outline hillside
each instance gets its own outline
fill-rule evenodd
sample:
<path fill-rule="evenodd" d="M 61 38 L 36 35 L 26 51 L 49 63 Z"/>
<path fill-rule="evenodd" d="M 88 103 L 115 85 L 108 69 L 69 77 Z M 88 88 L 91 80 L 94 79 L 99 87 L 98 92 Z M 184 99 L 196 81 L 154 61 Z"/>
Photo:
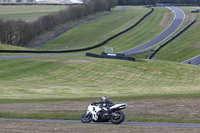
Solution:
<path fill-rule="evenodd" d="M 102 95 L 116 96 L 121 96 L 125 97 L 130 96 L 132 97 L 137 96 L 155 95 L 182 94 L 198 94 L 200 90 L 197 89 L 200 87 L 199 67 L 163 61 L 140 61 L 136 62 L 116 60 L 100 59 L 84 57 L 48 57 L 43 58 L 33 58 L 0 60 L 0 92 L 1 99 L 30 99 L 41 99 L 72 98 L 77 98 L 98 97 Z"/>
<path fill-rule="evenodd" d="M 49 48 L 59 47 L 63 48 L 72 49 L 83 47 L 92 46 L 123 30 L 137 22 L 143 15 L 147 13 L 151 9 L 146 9 L 142 7 L 126 7 L 126 9 L 122 12 L 115 13 L 93 21 L 82 25 L 72 29 L 68 31 L 62 35 L 41 47 L 42 48 L 46 48 L 51 49 Z M 118 7 L 114 10 L 118 10 L 122 8 L 123 7 Z"/>
<path fill-rule="evenodd" d="M 47 49 L 64 48 L 70 49 L 81 48 L 94 45 L 99 43 L 106 39 L 110 36 L 115 34 L 132 25 L 136 22 L 147 12 L 145 8 L 141 7 L 127 7 L 125 11 L 116 14 L 110 15 L 92 22 L 83 25 L 72 29 L 54 40 L 41 47 L 41 49 Z M 99 53 L 103 51 L 104 47 L 113 47 L 115 52 L 119 52 L 120 51 L 129 49 L 139 45 L 151 39 L 157 35 L 165 29 L 170 23 L 174 15 L 166 8 L 155 8 L 155 11 L 149 16 L 139 25 L 135 28 L 125 34 L 118 37 L 111 41 L 107 44 L 99 48 L 94 49 L 86 52 L 92 52 Z M 134 18 L 130 18 L 131 15 Z M 151 32 L 145 32 L 149 30 Z M 115 17 L 115 19 L 112 18 Z"/>
<path fill-rule="evenodd" d="M 171 13 L 168 9 L 163 7 L 158 7 L 160 8 L 155 8 L 155 11 L 149 16 L 139 25 L 134 29 L 130 31 L 111 41 L 107 44 L 104 46 L 108 47 L 112 47 L 116 53 L 122 51 L 127 50 L 140 45 L 150 40 L 156 36 L 160 33 L 166 28 L 167 28 L 173 18 L 173 13 Z M 103 48 L 102 47 L 98 48 L 90 51 L 97 53 L 99 53 Z"/>

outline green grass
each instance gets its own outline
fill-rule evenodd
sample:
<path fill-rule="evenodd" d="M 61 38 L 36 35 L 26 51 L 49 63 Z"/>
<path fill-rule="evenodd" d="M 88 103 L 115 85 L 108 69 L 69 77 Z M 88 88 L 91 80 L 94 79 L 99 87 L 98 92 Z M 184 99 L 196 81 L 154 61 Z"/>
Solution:
<path fill-rule="evenodd" d="M 10 45 L 0 44 L 0 50 L 26 50 L 26 48 L 17 46 Z"/>
<path fill-rule="evenodd" d="M 16 20 L 20 19 L 28 21 L 33 21 L 35 20 L 41 16 L 49 14 L 51 14 L 58 11 L 62 9 L 64 9 L 67 7 L 65 6 L 48 6 L 34 5 L 30 6 L 26 5 L 25 7 L 25 5 L 15 6 L 2 6 L 1 4 L 0 9 L 0 19 L 11 20 Z"/>
<path fill-rule="evenodd" d="M 138 19 L 142 17 L 145 13 L 146 13 L 151 9 L 146 9 L 142 7 L 126 7 L 125 11 L 106 16 L 102 18 L 93 21 L 82 25 L 72 29 L 68 31 L 54 40 L 48 43 L 41 47 L 42 49 L 46 48 L 48 49 L 58 47 L 66 49 L 71 49 L 83 47 L 92 46 L 121 31 L 138 21 Z M 118 7 L 114 10 L 118 10 L 122 8 L 121 7 Z"/>
<path fill-rule="evenodd" d="M 151 99 L 175 99 L 179 98 L 190 99 L 199 98 L 200 94 L 200 79 L 199 74 L 200 70 L 198 66 L 194 66 L 164 61 L 142 61 L 135 62 L 119 60 L 100 59 L 85 57 L 47 57 L 43 58 L 33 58 L 0 60 L 0 101 L 1 105 L 5 104 L 32 103 L 48 102 L 55 106 L 56 102 L 90 102 L 95 101 L 103 95 L 106 95 L 115 101 L 128 102 L 147 99 L 147 101 L 151 101 Z M 81 115 L 85 110 L 82 109 L 74 111 L 70 110 L 54 110 L 52 107 L 52 110 L 36 110 L 28 111 L 24 110 L 20 111 L 16 110 L 11 110 L 7 113 L 4 109 L 0 111 L 0 117 L 19 118 L 55 119 L 74 119 L 79 120 Z M 199 122 L 198 119 L 179 119 L 179 117 L 170 119 L 162 116 L 155 117 L 151 117 L 147 114 L 141 114 L 137 117 L 133 112 L 124 110 L 128 117 L 127 117 L 126 121 L 146 121 L 169 122 Z"/>
<path fill-rule="evenodd" d="M 77 112 L 68 111 L 58 112 L 54 112 L 40 111 L 42 112 L 29 113 L 31 112 L 24 113 L 20 112 L 22 113 L 12 112 L 13 113 L 9 112 L 0 112 L 0 117 L 13 118 L 19 118 L 24 119 L 22 118 L 37 119 L 57 119 L 72 120 L 80 120 L 80 117 L 83 112 L 79 111 L 80 112 L 75 111 Z"/>
<path fill-rule="evenodd" d="M 171 61 L 178 62 L 182 62 L 191 58 L 195 56 L 199 55 L 200 51 L 200 42 L 199 38 L 200 30 L 200 13 L 199 15 L 197 12 L 196 17 L 197 22 L 194 24 L 187 30 L 183 33 L 177 38 L 160 50 L 156 55 L 156 59 L 166 60 Z M 188 15 L 189 17 L 193 16 L 188 12 L 195 9 L 195 6 L 194 8 L 190 7 L 181 7 Z"/>
<path fill-rule="evenodd" d="M 30 99 L 43 99 L 72 98 L 77 98 L 98 97 L 102 95 L 106 95 L 111 92 L 110 96 L 115 97 L 151 95 L 187 94 L 199 93 L 199 81 L 200 79 L 198 73 L 200 67 L 179 64 L 162 61 L 143 61 L 135 62 L 115 60 L 110 60 L 96 59 L 84 57 L 53 57 L 51 58 L 44 58 L 0 60 L 0 93 L 1 99 Z"/>

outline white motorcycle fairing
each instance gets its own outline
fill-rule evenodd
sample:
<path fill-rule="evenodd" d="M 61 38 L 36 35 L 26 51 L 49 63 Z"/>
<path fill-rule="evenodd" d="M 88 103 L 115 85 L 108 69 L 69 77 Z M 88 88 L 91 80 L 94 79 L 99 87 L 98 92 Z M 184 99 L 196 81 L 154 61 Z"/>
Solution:
<path fill-rule="evenodd" d="M 91 113 L 93 118 L 91 119 L 96 120 L 98 119 L 97 112 L 101 111 L 103 109 L 99 107 L 101 106 L 99 105 L 91 105 L 91 103 L 88 107 L 87 111 L 87 115 L 89 113 Z M 103 107 L 104 110 L 108 110 L 107 109 Z"/>
<path fill-rule="evenodd" d="M 126 108 L 127 104 L 125 103 L 123 104 L 116 104 L 109 108 L 111 109 L 111 110 L 119 108 L 119 109 L 123 109 Z"/>

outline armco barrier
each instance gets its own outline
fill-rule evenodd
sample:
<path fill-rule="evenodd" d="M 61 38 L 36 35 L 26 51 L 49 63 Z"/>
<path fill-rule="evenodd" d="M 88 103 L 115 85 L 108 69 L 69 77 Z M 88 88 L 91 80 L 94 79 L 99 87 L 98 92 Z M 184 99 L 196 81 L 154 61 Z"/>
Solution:
<path fill-rule="evenodd" d="M 118 33 L 117 34 L 110 37 L 104 41 L 96 45 L 90 47 L 78 49 L 71 50 L 67 50 L 53 51 L 42 51 L 26 50 L 0 50 L 0 53 L 64 53 L 77 52 L 89 50 L 99 47 L 104 45 L 115 38 L 127 32 L 132 29 L 138 25 L 148 16 L 154 11 L 154 8 L 151 8 L 151 11 L 149 12 L 140 19 L 140 20 L 130 27 L 126 29 L 125 30 Z"/>
<path fill-rule="evenodd" d="M 149 57 L 149 59 L 152 59 L 159 50 L 169 43 L 173 40 L 180 35 L 192 25 L 197 21 L 195 20 L 192 21 L 192 22 L 183 28 L 183 29 L 173 36 L 168 40 L 162 44 L 152 52 L 152 53 Z"/>
<path fill-rule="evenodd" d="M 100 55 L 92 53 L 86 53 L 85 56 L 93 57 L 97 58 L 101 58 L 114 59 L 127 60 L 131 61 L 135 61 L 135 58 L 133 57 L 119 56 L 114 56 L 104 55 Z"/>

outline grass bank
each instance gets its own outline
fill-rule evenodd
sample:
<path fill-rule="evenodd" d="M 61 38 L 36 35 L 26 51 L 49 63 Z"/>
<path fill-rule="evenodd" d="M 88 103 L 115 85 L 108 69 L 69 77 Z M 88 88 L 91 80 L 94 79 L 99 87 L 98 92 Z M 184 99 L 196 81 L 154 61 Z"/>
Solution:
<path fill-rule="evenodd" d="M 195 66 L 186 65 L 164 61 L 140 61 L 136 62 L 116 60 L 97 59 L 85 57 L 50 57 L 46 58 L 16 59 L 0 60 L 0 85 L 1 99 L 29 99 L 31 96 L 31 99 L 52 98 L 50 99 L 59 98 L 77 98 L 98 97 L 109 93 L 107 92 L 113 92 L 108 95 L 117 97 L 122 96 L 130 96 L 176 94 L 192 94 L 200 92 L 198 89 L 200 78 L 198 74 L 199 70 L 199 67 Z"/>
<path fill-rule="evenodd" d="M 116 60 L 99 59 L 84 57 L 46 57 L 44 58 L 18 59 L 0 60 L 0 109 L 1 107 L 0 117 L 19 118 L 57 119 L 79 119 L 82 114 L 86 109 L 89 103 L 99 100 L 102 95 L 106 95 L 116 102 L 119 103 L 125 102 L 129 105 L 125 112 L 127 116 L 126 121 L 146 121 L 169 122 L 194 122 L 199 123 L 199 117 L 194 117 L 200 114 L 198 110 L 199 102 L 200 86 L 199 67 L 165 61 L 145 61 L 145 60 L 136 62 Z M 187 116 L 184 116 L 190 112 L 194 113 Z M 180 111 L 184 108 L 183 112 Z"/>
<path fill-rule="evenodd" d="M 167 8 L 161 7 L 163 8 L 155 8 L 155 11 L 149 16 L 139 25 L 135 28 L 129 31 L 125 34 L 124 34 L 109 42 L 105 45 L 102 47 L 97 48 L 89 51 L 90 52 L 99 53 L 103 51 L 103 47 L 112 47 L 114 50 L 114 52 L 119 52 L 133 48 L 142 44 L 152 39 L 160 33 L 166 28 L 167 28 L 169 24 L 170 24 L 173 17 L 173 13 L 171 13 Z"/>
<path fill-rule="evenodd" d="M 126 7 L 126 9 L 122 12 L 115 13 L 93 21 L 82 25 L 72 29 L 68 31 L 62 35 L 43 46 L 40 48 L 53 48 L 58 47 L 65 49 L 72 49 L 85 47 L 94 45 L 121 31 L 134 24 L 150 10 L 142 7 Z M 119 10 L 123 7 L 116 7 L 115 10 Z"/>

